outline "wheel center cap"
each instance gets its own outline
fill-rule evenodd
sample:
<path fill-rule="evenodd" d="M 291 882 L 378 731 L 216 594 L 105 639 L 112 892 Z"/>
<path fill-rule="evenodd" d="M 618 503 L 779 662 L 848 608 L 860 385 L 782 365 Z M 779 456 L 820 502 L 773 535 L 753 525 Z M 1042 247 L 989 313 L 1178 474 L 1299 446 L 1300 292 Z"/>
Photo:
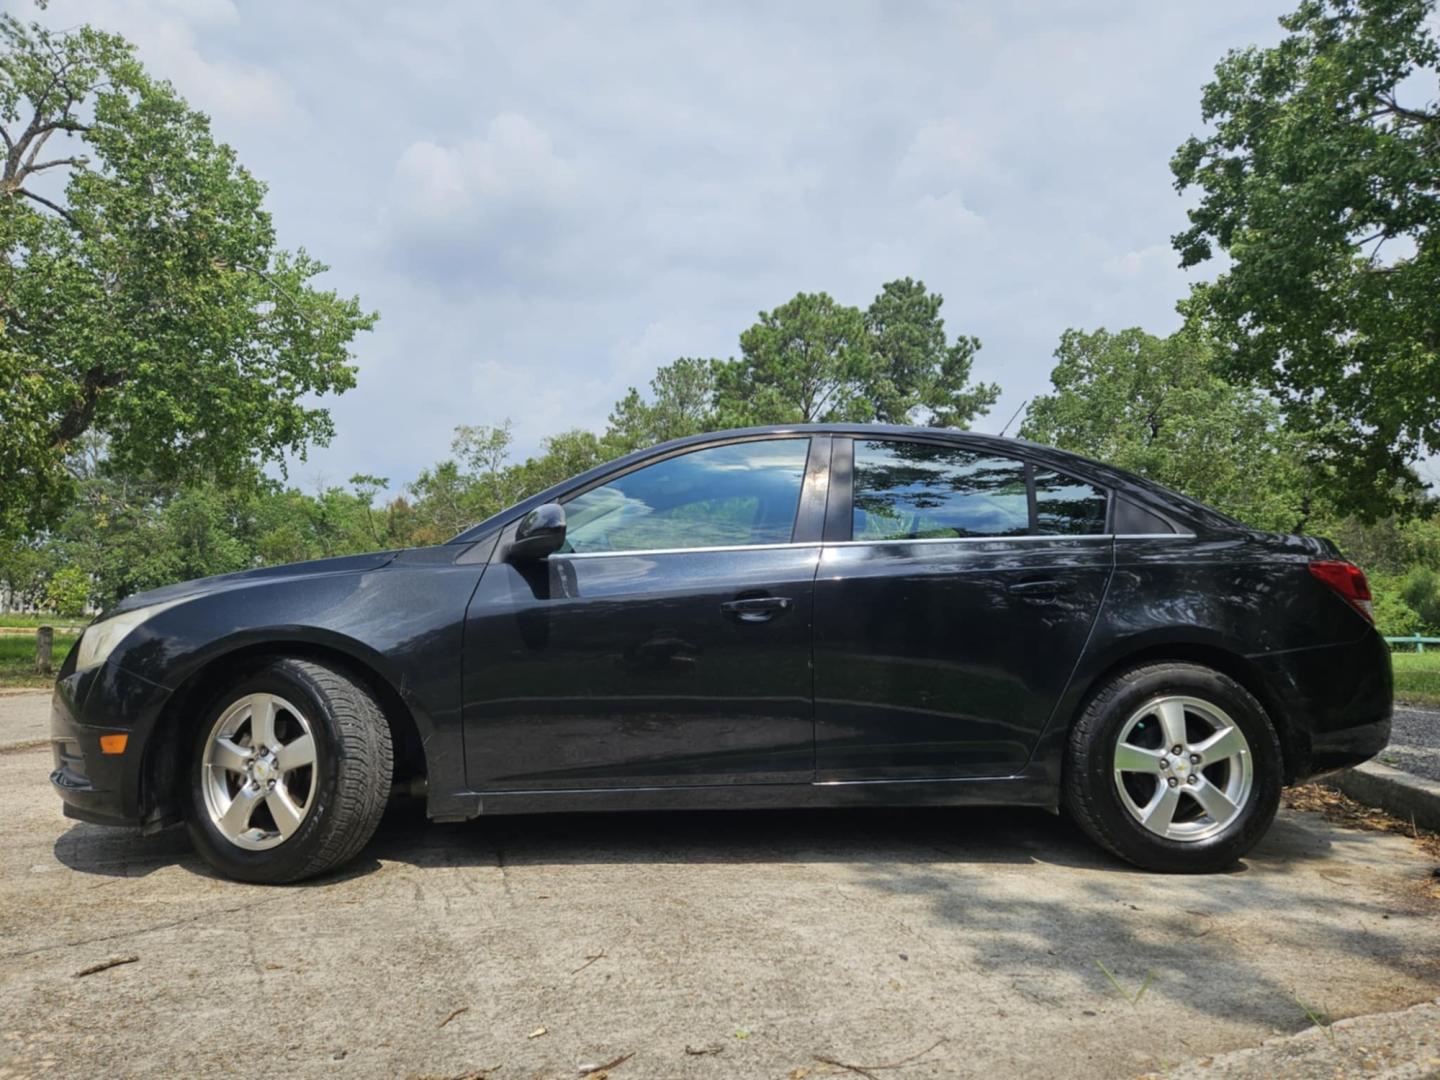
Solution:
<path fill-rule="evenodd" d="M 1182 757 L 1176 759 L 1174 766 L 1174 771 L 1179 775 L 1183 777 L 1190 771 L 1190 763 Z"/>
<path fill-rule="evenodd" d="M 273 778 L 275 774 L 270 758 L 262 756 L 255 759 L 252 764 L 251 770 L 253 778 L 261 782 L 267 782 Z"/>

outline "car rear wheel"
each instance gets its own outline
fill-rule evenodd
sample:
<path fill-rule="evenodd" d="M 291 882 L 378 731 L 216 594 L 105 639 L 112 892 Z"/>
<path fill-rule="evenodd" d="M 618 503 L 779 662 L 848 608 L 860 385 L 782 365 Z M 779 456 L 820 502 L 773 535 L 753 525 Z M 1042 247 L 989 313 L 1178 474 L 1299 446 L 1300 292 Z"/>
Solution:
<path fill-rule="evenodd" d="M 1143 868 L 1171 872 L 1213 872 L 1234 865 L 1263 835 L 1277 811 L 1282 780 L 1281 752 L 1276 732 L 1262 706 L 1239 683 L 1219 671 L 1191 663 L 1156 663 L 1137 667 L 1118 676 L 1092 697 L 1072 731 L 1067 753 L 1063 795 L 1067 808 L 1088 835 L 1107 850 Z"/>
<path fill-rule="evenodd" d="M 352 859 L 372 836 L 385 808 L 391 783 L 392 749 L 389 728 L 380 706 L 364 686 L 342 670 L 310 661 L 289 658 L 270 661 L 218 695 L 202 719 L 190 760 L 190 832 L 198 852 L 218 871 L 237 880 L 268 883 L 292 882 L 330 870 Z"/>

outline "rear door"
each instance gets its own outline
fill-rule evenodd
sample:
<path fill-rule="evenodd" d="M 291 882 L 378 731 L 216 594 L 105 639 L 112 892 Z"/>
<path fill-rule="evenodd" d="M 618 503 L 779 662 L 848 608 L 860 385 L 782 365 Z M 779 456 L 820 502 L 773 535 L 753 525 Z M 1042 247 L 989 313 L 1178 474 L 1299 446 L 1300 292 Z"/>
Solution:
<path fill-rule="evenodd" d="M 1013 774 L 1024 766 L 1083 649 L 1113 567 L 1113 539 L 1107 531 L 1107 493 L 1092 484 L 1016 457 L 939 441 L 899 439 L 837 439 L 826 538 L 815 594 L 816 772 L 817 781 L 981 777 Z"/>
<path fill-rule="evenodd" d="M 567 540 L 561 552 L 528 566 L 491 562 L 468 611 L 465 640 L 465 747 L 469 782 L 474 790 L 556 790 L 735 783 L 809 782 L 813 776 L 812 598 L 823 514 L 829 438 L 818 438 L 807 480 L 808 437 L 772 437 L 699 448 L 649 463 L 566 498 Z"/>

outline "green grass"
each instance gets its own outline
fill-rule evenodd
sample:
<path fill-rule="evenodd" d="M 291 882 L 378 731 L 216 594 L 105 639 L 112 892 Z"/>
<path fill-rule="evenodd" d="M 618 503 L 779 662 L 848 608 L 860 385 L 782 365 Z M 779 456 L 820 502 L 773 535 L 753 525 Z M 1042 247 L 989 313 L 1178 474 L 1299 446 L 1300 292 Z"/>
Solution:
<path fill-rule="evenodd" d="M 5 613 L 0 615 L 0 627 L 14 627 L 31 628 L 43 625 L 48 625 L 56 627 L 77 625 L 82 626 L 89 620 L 84 617 L 72 618 L 49 614 Z"/>
<path fill-rule="evenodd" d="M 32 634 L 0 634 L 0 689 L 21 688 L 47 688 L 54 682 L 54 675 L 40 675 L 35 672 L 36 640 Z M 78 635 L 56 633 L 54 640 L 53 665 L 57 670 Z"/>
<path fill-rule="evenodd" d="M 1423 653 L 1392 653 L 1396 697 L 1400 700 L 1413 703 L 1440 707 L 1440 650 L 1430 649 Z"/>

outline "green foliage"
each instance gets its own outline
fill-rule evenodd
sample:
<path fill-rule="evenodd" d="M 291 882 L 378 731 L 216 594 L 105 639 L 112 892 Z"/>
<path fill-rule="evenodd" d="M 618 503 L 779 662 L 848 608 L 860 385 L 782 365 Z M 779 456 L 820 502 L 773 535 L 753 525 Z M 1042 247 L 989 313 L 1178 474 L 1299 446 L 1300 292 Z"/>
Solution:
<path fill-rule="evenodd" d="M 673 439 L 700 433 L 716 425 L 714 406 L 716 361 L 693 358 L 680 358 L 659 370 L 650 383 L 651 399 L 647 402 L 633 386 L 611 412 L 605 442 L 608 450 L 621 454 Z"/>
<path fill-rule="evenodd" d="M 740 335 L 742 358 L 716 364 L 717 410 L 721 426 L 850 420 L 863 421 L 875 419 L 876 406 L 866 392 L 873 377 L 874 359 L 868 344 L 863 316 L 857 308 L 839 304 L 825 293 L 801 294 L 770 312 L 760 312 L 759 321 Z"/>
<path fill-rule="evenodd" d="M 741 358 L 714 362 L 716 421 L 723 426 L 840 421 L 908 423 L 921 422 L 962 428 L 991 407 L 1000 392 L 994 384 L 968 384 L 979 339 L 963 337 L 948 345 L 940 310 L 944 297 L 928 292 L 923 283 L 907 278 L 887 283 L 867 311 L 839 304 L 826 293 L 801 294 L 770 312 L 762 312 L 757 322 L 740 335 Z"/>
<path fill-rule="evenodd" d="M 969 384 L 974 358 L 981 346 L 978 337 L 963 335 L 948 345 L 941 311 L 943 296 L 926 290 L 924 283 L 907 278 L 886 283 L 863 317 L 876 363 L 869 390 L 875 401 L 875 418 L 882 422 L 904 424 L 916 422 L 917 413 L 923 413 L 927 424 L 964 430 L 978 416 L 984 416 L 999 396 L 998 384 Z"/>
<path fill-rule="evenodd" d="M 1086 332 L 1071 329 L 1063 333 L 1051 378 L 1055 393 L 1033 399 L 1021 432 L 1024 437 L 1077 452 L 1140 474 L 1215 507 L 1255 527 L 1288 531 L 1303 528 L 1312 510 L 1303 445 L 1282 426 L 1277 407 L 1260 393 L 1230 385 L 1214 371 L 1210 344 L 1192 328 L 1162 339 L 1138 329 Z"/>
<path fill-rule="evenodd" d="M 1432 513 L 1404 519 L 1392 516 L 1368 524 L 1352 518 L 1316 522 L 1316 530 L 1332 538 L 1347 556 L 1371 574 L 1399 578 L 1415 566 L 1440 571 L 1440 517 Z M 1434 504 L 1422 504 L 1421 511 L 1431 511 Z"/>
<path fill-rule="evenodd" d="M 68 566 L 60 569 L 50 578 L 45 591 L 45 601 L 48 608 L 65 617 L 77 617 L 84 614 L 90 602 L 91 581 L 87 573 L 75 566 Z"/>
<path fill-rule="evenodd" d="M 0 606 L 33 607 L 43 604 L 44 590 L 50 566 L 46 554 L 39 544 L 33 542 L 7 541 L 0 537 Z"/>
<path fill-rule="evenodd" d="M 1406 100 L 1434 89 L 1440 54 L 1430 26 L 1434 0 L 1306 0 L 1280 23 L 1290 33 L 1272 49 L 1247 48 L 1228 53 L 1203 91 L 1202 114 L 1214 133 L 1181 145 L 1171 165 L 1179 187 L 1201 189 L 1189 229 L 1174 238 L 1184 266 L 1194 266 L 1222 250 L 1230 264 L 1212 283 L 1196 286 L 1189 304 L 1217 336 L 1223 372 L 1240 379 L 1256 379 L 1278 397 L 1290 425 L 1323 450 L 1332 467 L 1317 476 L 1339 508 L 1373 518 L 1402 505 L 1417 489 L 1409 464 L 1440 445 L 1440 101 Z"/>
<path fill-rule="evenodd" d="M 1426 632 L 1427 628 L 1423 619 L 1407 602 L 1404 596 L 1405 591 L 1403 578 L 1381 575 L 1368 575 L 1372 591 L 1376 626 L 1385 636 L 1407 636 Z"/>
<path fill-rule="evenodd" d="M 1440 574 L 1430 567 L 1418 566 L 1409 569 L 1400 582 L 1400 596 L 1404 603 L 1417 614 L 1422 633 L 1433 634 L 1440 633 Z"/>
<path fill-rule="evenodd" d="M 330 416 L 307 402 L 315 395 L 343 391 L 355 384 L 348 345 L 375 320 L 357 304 L 311 284 L 326 268 L 304 252 L 279 251 L 269 215 L 261 208 L 265 187 L 238 164 L 232 149 L 213 140 L 206 117 L 188 108 L 169 85 L 149 78 L 124 39 L 86 27 L 57 33 L 3 14 L 0 18 L 0 117 L 7 152 L 0 192 L 0 388 L 0 536 L 14 537 L 54 524 L 76 492 L 64 462 L 87 431 L 106 434 L 108 457 L 120 471 L 166 479 L 212 475 L 232 479 L 248 474 L 256 460 L 279 460 L 331 435 Z"/>

